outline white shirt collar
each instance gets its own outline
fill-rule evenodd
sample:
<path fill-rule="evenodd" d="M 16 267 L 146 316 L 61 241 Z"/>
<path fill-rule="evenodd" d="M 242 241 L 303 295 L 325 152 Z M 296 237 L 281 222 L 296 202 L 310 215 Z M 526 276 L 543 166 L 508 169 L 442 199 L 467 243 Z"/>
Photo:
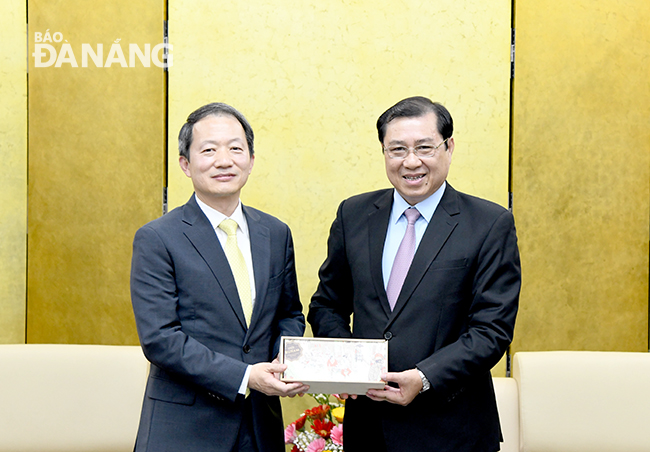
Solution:
<path fill-rule="evenodd" d="M 437 191 L 424 200 L 414 206 L 420 213 L 421 217 L 425 219 L 427 223 L 429 223 L 444 193 L 446 186 L 446 180 Z M 395 189 L 393 197 L 393 202 L 390 220 L 392 224 L 396 223 L 407 208 L 411 207 Z"/>
<path fill-rule="evenodd" d="M 232 219 L 237 222 L 238 225 L 247 237 L 249 235 L 247 223 L 243 212 L 241 200 L 238 201 L 238 204 L 230 218 L 203 202 L 195 195 L 197 203 L 210 222 L 213 228 L 217 229 L 220 223 L 224 220 L 228 218 Z"/>

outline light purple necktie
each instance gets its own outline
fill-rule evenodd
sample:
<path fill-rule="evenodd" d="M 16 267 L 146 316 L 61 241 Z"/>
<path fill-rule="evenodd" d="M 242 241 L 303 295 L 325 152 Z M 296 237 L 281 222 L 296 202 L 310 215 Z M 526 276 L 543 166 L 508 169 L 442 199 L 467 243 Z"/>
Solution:
<path fill-rule="evenodd" d="M 413 208 L 408 208 L 403 212 L 408 221 L 408 223 L 404 237 L 400 245 L 395 258 L 389 279 L 386 290 L 391 311 L 393 310 L 400 292 L 407 273 L 409 269 L 415 253 L 415 223 L 420 216 L 419 210 Z"/>

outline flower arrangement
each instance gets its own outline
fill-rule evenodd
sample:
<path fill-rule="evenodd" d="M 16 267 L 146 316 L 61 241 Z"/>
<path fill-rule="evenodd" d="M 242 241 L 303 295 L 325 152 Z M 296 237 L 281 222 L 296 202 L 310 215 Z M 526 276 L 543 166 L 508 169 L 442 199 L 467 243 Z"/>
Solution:
<path fill-rule="evenodd" d="M 309 394 L 317 401 L 317 406 L 307 410 L 296 420 L 287 426 L 284 433 L 285 439 L 285 444 L 293 444 L 292 452 L 343 452 L 343 421 L 345 406 L 345 401 L 334 395 L 336 401 L 332 401 L 328 394 Z"/>

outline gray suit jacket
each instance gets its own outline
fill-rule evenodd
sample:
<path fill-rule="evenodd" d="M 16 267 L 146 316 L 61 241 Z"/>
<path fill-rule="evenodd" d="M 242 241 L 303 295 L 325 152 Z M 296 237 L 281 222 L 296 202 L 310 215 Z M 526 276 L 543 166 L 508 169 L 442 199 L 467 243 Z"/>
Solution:
<path fill-rule="evenodd" d="M 393 198 L 393 190 L 383 190 L 352 197 L 341 204 L 330 232 L 327 257 L 320 270 L 320 283 L 312 299 L 308 318 L 315 336 L 369 338 L 386 338 L 389 342 L 389 372 L 399 372 L 416 367 L 422 371 L 431 383 L 431 389 L 419 395 L 406 407 L 371 401 L 365 397 L 347 401 L 344 430 L 346 451 L 364 450 L 364 432 L 379 425 L 386 439 L 389 451 L 495 451 L 499 449 L 500 429 L 490 370 L 499 360 L 512 340 L 521 282 L 519 256 L 513 218 L 509 211 L 493 203 L 457 192 L 449 184 L 422 238 L 394 309 L 390 311 L 382 276 L 382 254 Z M 354 326 L 350 329 L 350 316 L 354 312 Z"/>
<path fill-rule="evenodd" d="M 192 196 L 188 203 L 140 228 L 135 235 L 131 275 L 131 295 L 141 346 L 151 364 L 135 451 L 229 451 L 235 443 L 242 417 L 244 397 L 237 392 L 248 364 L 271 361 L 278 353 L 280 335 L 302 336 L 305 324 L 297 289 L 292 238 L 289 228 L 277 219 L 250 207 L 243 206 L 249 229 L 256 288 L 256 298 L 250 328 L 246 326 L 234 279 L 216 233 Z M 251 390 L 251 396 L 255 435 L 261 452 L 284 451 L 280 400 Z"/>

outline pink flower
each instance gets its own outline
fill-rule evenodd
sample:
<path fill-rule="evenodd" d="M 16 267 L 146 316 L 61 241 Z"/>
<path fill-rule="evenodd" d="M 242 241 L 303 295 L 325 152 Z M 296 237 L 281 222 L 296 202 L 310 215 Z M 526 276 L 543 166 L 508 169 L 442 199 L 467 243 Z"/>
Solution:
<path fill-rule="evenodd" d="M 296 438 L 296 426 L 293 424 L 289 424 L 285 430 L 284 435 L 285 444 L 292 444 L 293 442 Z"/>
<path fill-rule="evenodd" d="M 322 438 L 319 437 L 310 443 L 308 447 L 306 452 L 321 452 L 325 449 L 326 445 L 326 441 Z"/>
<path fill-rule="evenodd" d="M 337 445 L 343 445 L 343 426 L 344 425 L 341 424 L 337 425 L 332 429 L 330 434 L 332 442 Z"/>

